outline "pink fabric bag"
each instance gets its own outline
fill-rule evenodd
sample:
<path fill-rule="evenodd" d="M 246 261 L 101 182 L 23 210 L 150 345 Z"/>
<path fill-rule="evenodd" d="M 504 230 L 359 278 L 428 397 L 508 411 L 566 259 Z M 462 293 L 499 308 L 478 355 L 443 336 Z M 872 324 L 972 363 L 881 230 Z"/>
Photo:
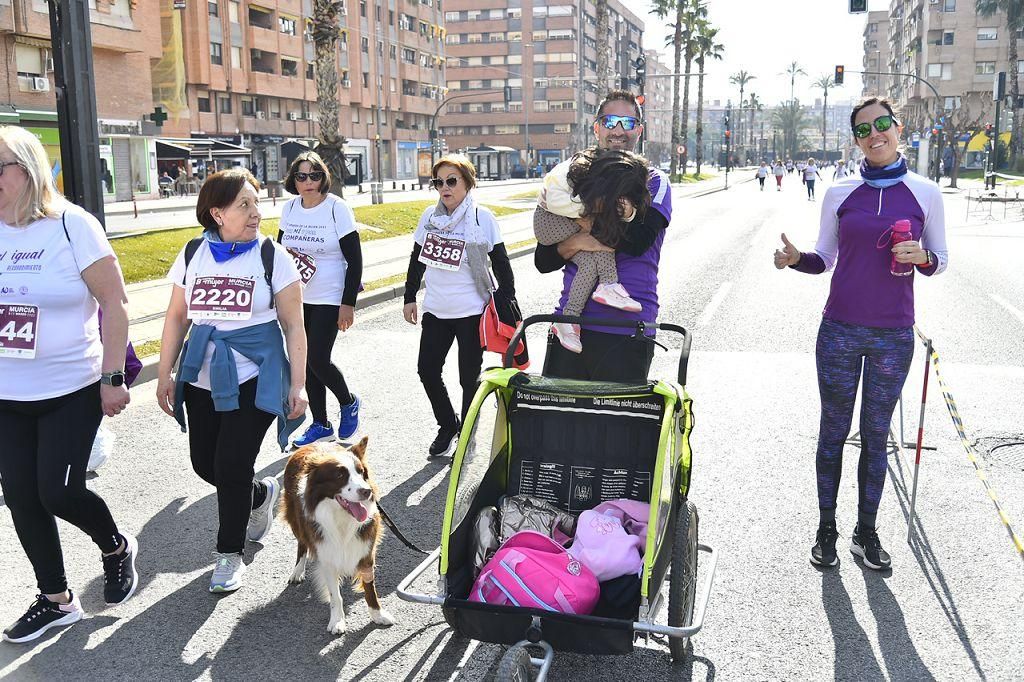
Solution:
<path fill-rule="evenodd" d="M 589 568 L 601 582 L 627 575 L 637 575 L 642 568 L 649 504 L 628 500 L 619 500 L 604 503 L 581 514 L 577 524 L 575 539 L 568 552 Z"/>
<path fill-rule="evenodd" d="M 571 614 L 586 615 L 592 612 L 600 595 L 598 580 L 586 566 L 569 555 L 565 549 L 549 537 L 538 532 L 526 530 L 517 532 L 504 543 L 482 570 L 471 590 L 469 601 L 499 605 L 518 606 Z"/>

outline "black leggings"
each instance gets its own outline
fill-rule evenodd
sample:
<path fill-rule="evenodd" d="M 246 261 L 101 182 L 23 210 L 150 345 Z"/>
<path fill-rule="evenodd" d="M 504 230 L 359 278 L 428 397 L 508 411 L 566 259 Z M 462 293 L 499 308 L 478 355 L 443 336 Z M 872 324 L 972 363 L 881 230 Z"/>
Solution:
<path fill-rule="evenodd" d="M 483 353 L 480 342 L 479 327 L 480 315 L 450 319 L 440 319 L 429 313 L 424 313 L 421 322 L 422 329 L 418 360 L 418 373 L 431 404 L 436 421 L 440 427 L 455 427 L 456 417 L 442 377 L 442 371 L 446 357 L 454 341 L 458 340 L 458 362 L 460 383 L 463 391 L 462 400 L 461 419 L 465 418 L 475 394 L 482 365 Z"/>
<path fill-rule="evenodd" d="M 99 382 L 66 395 L 49 399 L 33 401 L 0 400 L 0 432 L 3 442 L 0 452 L 0 473 L 6 506 L 10 509 L 17 534 L 34 570 L 40 592 L 57 595 L 68 588 L 55 516 L 63 519 L 89 535 L 103 553 L 111 553 L 121 544 L 117 527 L 105 502 L 85 485 L 86 469 L 92 446 L 102 415 Z"/>
<path fill-rule="evenodd" d="M 216 412 L 210 391 L 186 384 L 184 398 L 187 413 L 191 461 L 196 474 L 216 488 L 220 526 L 217 541 L 217 553 L 243 552 L 247 524 L 251 510 L 263 502 L 266 492 L 263 484 L 254 480 L 254 465 L 266 432 L 276 417 L 255 407 L 257 377 L 239 385 L 238 410 Z"/>
<path fill-rule="evenodd" d="M 326 404 L 326 390 L 329 388 L 341 405 L 350 405 L 354 400 L 340 370 L 331 360 L 331 353 L 339 331 L 337 324 L 340 306 L 312 304 L 304 304 L 304 325 L 307 341 L 307 356 L 306 387 L 310 409 L 313 419 L 322 424 L 329 423 Z"/>

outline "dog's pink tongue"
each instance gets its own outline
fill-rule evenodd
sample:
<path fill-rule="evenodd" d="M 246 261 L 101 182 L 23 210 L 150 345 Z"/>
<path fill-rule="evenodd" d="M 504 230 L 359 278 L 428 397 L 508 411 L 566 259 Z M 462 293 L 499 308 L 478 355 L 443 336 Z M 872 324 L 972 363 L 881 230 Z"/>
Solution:
<path fill-rule="evenodd" d="M 343 499 L 339 496 L 338 501 L 357 521 L 361 523 L 366 520 L 368 514 L 366 509 L 362 504 Z"/>

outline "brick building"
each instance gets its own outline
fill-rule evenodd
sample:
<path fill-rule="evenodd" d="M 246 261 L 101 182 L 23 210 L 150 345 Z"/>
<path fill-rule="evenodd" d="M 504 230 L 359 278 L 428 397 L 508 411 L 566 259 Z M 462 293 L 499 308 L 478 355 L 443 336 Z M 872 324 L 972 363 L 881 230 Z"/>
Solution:
<path fill-rule="evenodd" d="M 155 127 L 142 118 L 152 110 L 150 60 L 160 56 L 159 9 L 156 2 L 137 0 L 101 0 L 91 4 L 91 26 L 104 198 L 109 201 L 156 195 Z M 48 10 L 45 0 L 0 0 L 0 38 L 8 75 L 0 84 L 0 122 L 21 125 L 36 134 L 43 143 L 58 175 L 58 186 L 63 185 L 59 170 L 60 148 L 55 99 Z"/>
<path fill-rule="evenodd" d="M 596 9 L 589 0 L 557 0 L 557 4 L 529 0 L 513 3 L 506 0 L 447 0 L 444 5 L 448 62 L 447 77 L 449 97 L 458 96 L 438 119 L 439 132 L 449 149 L 467 149 L 483 177 L 504 177 L 532 173 L 537 166 L 548 167 L 593 140 L 591 126 L 596 109 L 606 91 L 620 86 L 620 78 L 632 76 L 632 64 L 641 51 L 643 22 L 617 0 L 608 0 L 608 35 L 598 36 Z M 613 46 L 608 52 L 608 73 L 598 78 L 598 40 Z M 505 87 L 509 87 L 510 98 L 505 102 Z"/>
<path fill-rule="evenodd" d="M 645 50 L 646 60 L 646 73 L 644 117 L 645 124 L 644 143 L 644 153 L 653 166 L 671 161 L 671 123 L 673 79 L 667 75 L 672 73 L 672 67 L 660 61 L 660 53 L 655 50 Z"/>
<path fill-rule="evenodd" d="M 863 55 L 862 64 L 864 72 L 879 72 L 874 74 L 866 73 L 863 77 L 863 88 L 862 93 L 865 97 L 878 95 L 883 96 L 888 94 L 891 83 L 891 77 L 879 73 L 889 72 L 889 44 L 888 31 L 889 27 L 888 10 L 868 12 L 863 33 Z"/>
<path fill-rule="evenodd" d="M 287 158 L 280 145 L 296 138 L 314 145 L 318 127 L 314 73 L 314 46 L 305 18 L 312 14 L 312 0 L 203 0 L 188 3 L 176 26 L 165 27 L 165 61 L 181 60 L 182 79 L 175 81 L 173 63 L 163 81 L 181 86 L 167 98 L 181 100 L 164 130 L 178 140 L 170 143 L 187 149 L 194 172 L 239 163 L 250 166 L 259 178 L 273 180 L 283 176 Z M 444 90 L 443 31 L 436 1 L 346 0 L 338 46 L 340 122 L 351 174 L 364 180 L 379 177 L 415 178 L 417 149 L 429 149 L 428 122 Z M 194 143 L 205 138 L 217 141 L 216 145 Z M 180 32 L 180 52 L 175 43 L 174 31 Z M 233 145 L 242 148 L 238 155 L 231 155 Z"/>

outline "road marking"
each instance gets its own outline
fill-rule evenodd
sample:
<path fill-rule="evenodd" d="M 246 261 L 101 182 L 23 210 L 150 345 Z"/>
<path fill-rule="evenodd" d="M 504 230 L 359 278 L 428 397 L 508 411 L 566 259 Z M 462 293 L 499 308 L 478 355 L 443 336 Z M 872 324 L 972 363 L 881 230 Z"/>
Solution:
<path fill-rule="evenodd" d="M 462 657 L 449 678 L 449 682 L 454 682 L 460 678 L 461 678 L 467 663 L 469 662 L 472 655 L 480 645 L 479 640 L 472 640 L 466 649 Z"/>
<path fill-rule="evenodd" d="M 715 294 L 697 319 L 696 326 L 702 327 L 707 325 L 727 295 L 732 286 L 732 282 L 724 282 Z"/>
<path fill-rule="evenodd" d="M 411 507 L 419 505 L 425 498 L 429 494 L 443 482 L 448 477 L 450 472 L 448 467 L 442 467 L 439 471 L 418 489 L 407 497 L 407 506 Z"/>
<path fill-rule="evenodd" d="M 1010 312 L 1014 316 L 1024 324 L 1024 312 L 1018 309 L 1005 299 L 997 294 L 989 293 L 991 298 Z"/>

